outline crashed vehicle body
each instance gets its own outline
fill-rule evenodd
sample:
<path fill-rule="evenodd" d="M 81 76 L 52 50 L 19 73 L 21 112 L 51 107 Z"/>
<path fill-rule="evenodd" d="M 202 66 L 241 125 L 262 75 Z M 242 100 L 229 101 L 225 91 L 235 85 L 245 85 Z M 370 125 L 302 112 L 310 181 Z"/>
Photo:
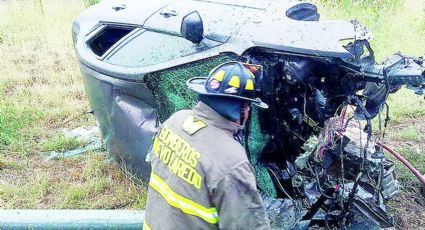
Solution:
<path fill-rule="evenodd" d="M 149 176 L 150 166 L 145 160 L 154 134 L 161 123 L 177 110 L 191 108 L 196 101 L 196 96 L 186 88 L 185 81 L 190 77 L 207 75 L 210 69 L 224 61 L 235 60 L 262 66 L 262 72 L 257 77 L 260 87 L 257 95 L 271 107 L 265 111 L 254 110 L 249 124 L 250 130 L 244 141 L 268 210 L 275 228 L 339 227 L 348 226 L 355 228 L 387 228 L 393 226 L 392 219 L 386 212 L 384 202 L 399 191 L 393 163 L 382 154 L 382 147 L 374 143 L 380 137 L 373 137 L 371 118 L 379 117 L 379 128 L 385 128 L 388 122 L 388 106 L 385 102 L 389 94 L 397 91 L 403 84 L 421 94 L 424 90 L 425 68 L 422 59 L 395 54 L 381 64 L 377 64 L 369 43 L 371 33 L 357 21 L 320 21 L 317 9 L 313 4 L 294 1 L 286 1 L 158 0 L 141 1 L 104 1 L 86 10 L 75 21 L 73 27 L 73 39 L 83 75 L 85 88 L 108 150 L 113 157 L 146 180 Z M 362 127 L 366 133 L 359 139 L 347 134 L 348 127 L 357 119 L 366 121 Z M 346 111 L 352 106 L 356 107 L 353 114 Z M 381 118 L 382 110 L 386 116 Z"/>

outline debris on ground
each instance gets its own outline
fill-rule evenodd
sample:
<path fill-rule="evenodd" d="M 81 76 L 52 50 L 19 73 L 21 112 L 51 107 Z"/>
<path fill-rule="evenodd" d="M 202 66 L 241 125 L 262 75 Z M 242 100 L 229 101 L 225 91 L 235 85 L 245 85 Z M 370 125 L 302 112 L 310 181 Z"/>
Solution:
<path fill-rule="evenodd" d="M 71 130 L 67 129 L 63 129 L 63 135 L 68 138 L 74 138 L 87 144 L 83 147 L 63 152 L 52 151 L 44 152 L 42 154 L 45 161 L 56 159 L 64 157 L 72 157 L 76 156 L 92 151 L 98 150 L 102 148 L 102 144 L 101 140 L 100 131 L 97 126 L 91 127 L 79 127 Z"/>

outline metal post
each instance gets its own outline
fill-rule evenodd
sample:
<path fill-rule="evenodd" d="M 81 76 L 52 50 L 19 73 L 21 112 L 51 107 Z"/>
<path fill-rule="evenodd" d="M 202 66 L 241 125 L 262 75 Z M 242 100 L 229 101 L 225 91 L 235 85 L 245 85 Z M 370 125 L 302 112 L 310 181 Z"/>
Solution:
<path fill-rule="evenodd" d="M 35 230 L 42 229 L 100 229 L 104 230 L 113 229 L 136 229 L 141 230 L 143 225 L 144 215 L 144 211 L 124 210 L 22 210 L 18 209 L 14 210 L 0 210 L 0 230 L 16 230 L 31 229 Z"/>

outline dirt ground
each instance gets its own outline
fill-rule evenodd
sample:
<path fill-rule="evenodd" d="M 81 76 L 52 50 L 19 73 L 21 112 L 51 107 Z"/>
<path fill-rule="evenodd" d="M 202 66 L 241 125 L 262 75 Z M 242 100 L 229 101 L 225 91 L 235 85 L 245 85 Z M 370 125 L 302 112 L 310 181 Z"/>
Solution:
<path fill-rule="evenodd" d="M 401 193 L 395 197 L 393 199 L 389 204 L 391 211 L 394 215 L 394 220 L 396 224 L 397 229 L 425 229 L 425 203 L 424 194 L 416 185 L 411 187 L 405 187 Z"/>

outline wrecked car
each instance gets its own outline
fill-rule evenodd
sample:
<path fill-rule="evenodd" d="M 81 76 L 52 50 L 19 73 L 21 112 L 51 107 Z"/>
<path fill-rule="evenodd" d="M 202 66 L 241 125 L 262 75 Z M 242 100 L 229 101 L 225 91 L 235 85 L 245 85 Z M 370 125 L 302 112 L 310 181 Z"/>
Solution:
<path fill-rule="evenodd" d="M 378 64 L 370 45 L 371 33 L 357 21 L 321 21 L 316 5 L 286 0 L 278 1 L 166 0 L 130 1 L 104 1 L 87 9 L 74 22 L 72 32 L 76 52 L 79 59 L 85 87 L 91 106 L 99 124 L 107 150 L 114 158 L 146 180 L 149 176 L 150 166 L 145 160 L 155 132 L 161 123 L 177 110 L 191 108 L 196 101 L 196 95 L 188 90 L 184 82 L 192 76 L 206 76 L 210 69 L 223 62 L 233 60 L 258 65 L 262 69 L 255 75 L 260 84 L 259 97 L 270 106 L 269 110 L 253 110 L 250 128 L 244 143 L 256 173 L 257 180 L 274 228 L 299 229 L 314 227 L 365 229 L 393 227 L 393 221 L 386 211 L 384 201 L 394 196 L 400 190 L 394 170 L 394 163 L 383 154 L 383 146 L 379 141 L 389 121 L 389 108 L 385 100 L 404 85 L 422 95 L 425 89 L 425 67 L 423 58 L 406 56 L 398 52 Z M 377 128 L 371 123 L 374 118 L 379 119 Z M 377 129 L 380 136 L 373 135 Z"/>

